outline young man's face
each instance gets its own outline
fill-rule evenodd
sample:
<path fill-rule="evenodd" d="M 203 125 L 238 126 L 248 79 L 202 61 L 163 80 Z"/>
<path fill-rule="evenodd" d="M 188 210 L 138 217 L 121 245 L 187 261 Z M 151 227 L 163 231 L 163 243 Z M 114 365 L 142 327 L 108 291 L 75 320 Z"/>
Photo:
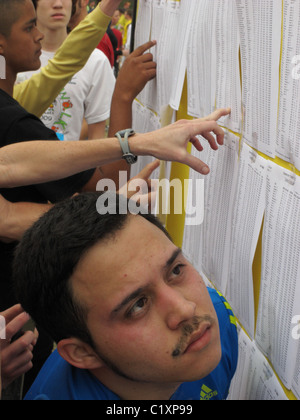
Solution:
<path fill-rule="evenodd" d="M 0 37 L 2 38 L 1 43 L 4 49 L 3 54 L 5 58 L 8 72 L 16 73 L 24 71 L 36 70 L 40 68 L 41 42 L 43 36 L 36 26 L 36 15 L 32 0 L 25 0 L 25 2 L 20 4 L 19 7 L 20 17 L 12 26 L 10 35 L 6 38 Z"/>
<path fill-rule="evenodd" d="M 72 9 L 72 0 L 38 0 L 37 5 L 37 13 L 38 25 L 41 29 L 41 30 L 45 29 L 54 30 L 61 29 L 66 29 L 71 17 Z"/>
<path fill-rule="evenodd" d="M 218 365 L 221 355 L 220 337 L 217 316 L 205 285 L 200 275 L 184 257 L 181 252 L 165 235 L 161 230 L 140 216 L 130 216 L 127 225 L 115 237 L 93 247 L 81 260 L 72 278 L 72 288 L 77 299 L 89 308 L 88 327 L 97 348 L 97 352 L 115 374 L 140 383 L 165 384 L 174 384 L 201 379 L 209 374 Z"/>

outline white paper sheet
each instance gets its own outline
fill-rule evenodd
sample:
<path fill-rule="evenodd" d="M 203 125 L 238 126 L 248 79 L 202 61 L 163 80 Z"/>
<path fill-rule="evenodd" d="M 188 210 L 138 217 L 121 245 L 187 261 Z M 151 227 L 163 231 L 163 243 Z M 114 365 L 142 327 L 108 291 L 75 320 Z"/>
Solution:
<path fill-rule="evenodd" d="M 281 37 L 282 0 L 236 0 L 237 12 L 240 35 L 242 72 L 242 96 L 244 123 L 244 138 L 249 145 L 271 157 L 275 158 L 279 86 L 279 72 Z"/>
<path fill-rule="evenodd" d="M 182 248 L 184 253 L 188 259 L 194 266 L 199 272 L 202 272 L 202 243 L 203 235 L 202 231 L 203 227 L 203 221 L 201 224 L 194 226 L 185 224 L 183 241 Z M 197 171 L 190 170 L 189 178 L 194 182 L 197 182 L 198 179 L 204 182 L 204 192 L 206 188 L 206 177 L 196 172 Z M 199 153 L 193 149 L 192 154 L 207 163 L 208 161 L 208 146 L 206 145 L 203 152 Z M 190 201 L 194 198 L 192 196 L 193 192 L 189 188 L 187 200 Z M 205 209 L 204 214 L 205 216 Z"/>
<path fill-rule="evenodd" d="M 292 381 L 295 369 L 297 351 L 299 342 L 292 337 L 292 321 L 294 316 L 300 314 L 300 223 L 300 177 L 287 170 L 269 162 L 267 172 L 267 196 L 263 238 L 262 273 L 259 309 L 257 323 L 256 340 L 259 346 L 271 362 L 280 378 L 287 388 L 291 389 Z"/>
<path fill-rule="evenodd" d="M 232 197 L 235 191 L 238 165 L 238 156 L 239 138 L 235 135 L 226 131 L 224 146 L 220 147 L 218 151 L 213 151 L 203 140 L 204 152 L 200 153 L 194 149 L 193 154 L 200 159 L 206 162 L 209 166 L 211 171 L 209 175 L 204 178 L 204 220 L 202 226 L 185 226 L 183 250 L 196 266 L 198 270 L 204 273 L 205 275 L 221 293 L 225 293 L 227 283 L 230 246 L 231 216 L 232 212 Z M 190 170 L 190 175 L 195 179 L 202 179 L 201 176 Z"/>
<path fill-rule="evenodd" d="M 223 126 L 230 129 L 235 132 L 240 133 L 242 121 L 241 106 L 241 86 L 239 62 L 239 49 L 240 45 L 239 38 L 239 32 L 237 20 L 236 3 L 231 0 L 213 0 L 214 10 L 214 26 L 213 31 L 215 34 L 216 50 L 216 80 L 211 81 L 217 85 L 212 87 L 212 91 L 216 90 L 216 108 L 224 108 L 231 107 L 231 112 L 230 116 L 224 117 L 218 121 Z"/>
<path fill-rule="evenodd" d="M 154 131 L 161 128 L 161 125 L 159 116 L 140 103 L 139 101 L 135 100 L 133 104 L 133 122 L 132 126 L 134 130 L 138 133 L 145 133 L 149 132 Z M 131 179 L 135 176 L 148 164 L 154 161 L 156 159 L 148 155 L 147 156 L 139 157 L 137 163 L 131 166 Z M 159 169 L 156 169 L 150 179 L 159 179 Z"/>
<path fill-rule="evenodd" d="M 152 38 L 152 27 L 153 21 L 152 14 L 153 8 L 153 0 L 140 0 L 138 10 L 135 33 L 135 48 L 140 46 L 154 38 Z M 149 82 L 138 96 L 139 101 L 146 106 L 148 106 L 152 109 L 157 110 L 156 102 L 157 104 L 156 95 L 157 95 L 156 88 L 156 80 Z M 155 47 L 151 49 L 151 53 L 155 56 L 156 52 L 156 48 Z"/>
<path fill-rule="evenodd" d="M 284 2 L 283 17 L 284 15 L 283 26 L 282 59 L 281 68 L 280 102 L 279 109 L 277 140 L 277 155 L 281 158 L 295 165 L 300 171 L 300 120 L 299 116 L 300 110 L 300 70 L 297 70 L 297 65 L 300 61 L 300 1 L 286 0 Z"/>
<path fill-rule="evenodd" d="M 253 341 L 249 339 L 242 329 L 239 333 L 239 360 L 237 370 L 232 382 L 228 400 L 260 400 L 288 400 L 275 374 L 270 365 Z"/>
<path fill-rule="evenodd" d="M 214 10 L 212 0 L 198 0 L 197 5 L 191 27 L 190 34 L 190 38 L 188 44 L 187 70 L 188 88 L 188 111 L 189 115 L 199 118 L 209 115 L 215 108 L 216 65 L 215 62 L 216 58 L 215 49 L 215 34 L 213 30 L 214 16 Z"/>
<path fill-rule="evenodd" d="M 136 22 L 135 37 L 135 48 L 149 41 L 151 37 L 152 17 L 152 6 L 153 0 L 139 0 L 139 4 L 137 18 Z"/>
<path fill-rule="evenodd" d="M 293 380 L 292 385 L 292 390 L 296 397 L 300 400 L 300 339 L 298 338 L 297 338 L 298 342 L 298 351 L 296 361 L 296 368 L 295 368 Z M 299 337 L 300 328 L 298 323 L 298 327 L 296 329 L 297 334 L 298 332 L 298 336 L 296 337 Z"/>
<path fill-rule="evenodd" d="M 174 113 L 167 109 L 163 112 L 161 118 L 151 110 L 144 106 L 136 99 L 133 104 L 133 129 L 139 133 L 144 133 L 157 130 L 164 126 L 173 123 Z M 169 188 L 161 189 L 162 193 L 155 196 L 154 198 L 152 210 L 154 214 L 160 217 L 160 220 L 164 225 L 166 221 L 168 208 L 166 204 L 169 199 Z M 171 162 L 164 162 L 162 161 L 159 167 L 154 171 L 149 178 L 155 182 L 151 185 L 155 191 L 159 184 L 163 180 L 169 180 L 171 169 Z M 151 163 L 156 159 L 150 156 L 143 156 L 138 158 L 138 162 L 131 166 L 130 178 L 137 176 L 147 164 Z M 162 214 L 162 210 L 166 210 L 165 214 Z"/>
<path fill-rule="evenodd" d="M 220 147 L 218 152 L 209 150 L 208 164 L 211 168 L 211 172 L 205 182 L 205 211 L 203 227 L 203 270 L 206 275 L 222 294 L 225 294 L 228 278 L 230 247 L 230 237 L 232 226 L 232 216 L 233 198 L 235 191 L 237 179 L 239 138 L 235 135 L 226 131 L 224 146 Z"/>
<path fill-rule="evenodd" d="M 266 169 L 267 161 L 258 155 L 255 151 L 244 143 L 240 157 L 238 178 L 237 183 L 237 190 L 234 199 L 232 218 L 232 223 L 230 265 L 226 296 L 229 302 L 234 309 L 235 314 L 252 339 L 254 338 L 255 320 L 255 310 L 252 267 L 258 240 L 261 229 L 265 208 L 266 180 Z"/>
<path fill-rule="evenodd" d="M 197 4 L 199 0 L 181 0 L 179 24 L 177 28 L 177 55 L 174 68 L 172 74 L 172 86 L 171 95 L 169 103 L 171 107 L 175 110 L 179 109 L 185 77 L 187 68 L 187 49 L 190 36 L 190 30 L 195 13 L 197 8 Z"/>
<path fill-rule="evenodd" d="M 170 103 L 173 85 L 173 76 L 172 78 L 173 71 L 176 65 L 176 60 L 178 56 L 178 34 L 180 21 L 181 3 L 180 1 L 171 0 L 167 0 L 164 9 L 164 17 L 159 40 L 158 39 L 157 52 L 157 90 L 158 112 L 163 107 Z"/>

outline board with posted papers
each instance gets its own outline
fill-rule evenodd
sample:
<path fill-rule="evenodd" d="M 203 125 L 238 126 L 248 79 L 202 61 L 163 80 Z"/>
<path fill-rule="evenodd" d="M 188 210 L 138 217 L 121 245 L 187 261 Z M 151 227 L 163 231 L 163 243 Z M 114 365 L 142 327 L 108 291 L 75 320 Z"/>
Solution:
<path fill-rule="evenodd" d="M 190 214 L 164 215 L 167 228 L 208 284 L 223 294 L 232 307 L 240 326 L 240 360 L 230 393 L 229 399 L 269 400 L 300 399 L 300 104 L 300 1 L 293 0 L 139 0 L 135 37 L 135 47 L 149 40 L 156 40 L 157 44 L 151 51 L 157 64 L 157 77 L 149 83 L 136 99 L 133 109 L 134 128 L 138 131 L 148 132 L 182 118 L 203 118 L 218 108 L 231 107 L 231 114 L 219 121 L 225 132 L 224 145 L 214 152 L 202 138 L 203 152 L 191 148 L 191 153 L 208 164 L 211 173 L 206 177 L 175 164 L 164 164 L 154 177 L 160 179 L 164 176 L 191 180 L 189 191 L 185 191 L 188 206 L 196 202 L 193 186 L 199 179 L 203 180 L 204 216 L 200 223 L 191 223 Z M 133 166 L 131 174 L 136 175 L 147 161 L 142 157 L 137 166 Z"/>

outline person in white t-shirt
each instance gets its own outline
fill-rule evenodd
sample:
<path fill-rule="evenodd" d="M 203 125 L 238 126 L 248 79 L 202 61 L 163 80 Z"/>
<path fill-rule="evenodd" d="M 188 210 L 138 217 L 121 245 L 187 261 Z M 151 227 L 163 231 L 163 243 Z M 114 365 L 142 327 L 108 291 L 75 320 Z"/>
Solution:
<path fill-rule="evenodd" d="M 115 77 L 106 56 L 99 50 L 95 49 L 83 69 L 77 73 L 65 87 L 41 118 L 42 122 L 49 128 L 55 131 L 61 140 L 69 140 L 80 139 L 83 120 L 87 123 L 88 128 L 87 139 L 105 138 L 106 121 L 110 116 L 111 101 L 115 85 Z M 34 2 L 37 12 L 37 28 L 45 35 L 42 44 L 41 67 L 46 66 L 49 60 L 53 58 L 56 51 L 67 37 L 67 26 L 71 17 L 72 9 L 72 0 L 35 0 Z M 18 81 L 29 78 L 36 72 L 28 72 L 19 74 Z"/>

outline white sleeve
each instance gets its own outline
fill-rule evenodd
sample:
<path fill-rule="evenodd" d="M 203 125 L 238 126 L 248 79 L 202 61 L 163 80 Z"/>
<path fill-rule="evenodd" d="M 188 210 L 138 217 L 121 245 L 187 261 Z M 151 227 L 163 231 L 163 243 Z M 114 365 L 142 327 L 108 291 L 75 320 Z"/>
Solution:
<path fill-rule="evenodd" d="M 96 50 L 94 55 L 95 55 L 93 70 L 90 75 L 91 79 L 91 82 L 89 91 L 85 101 L 85 109 L 84 116 L 88 125 L 104 121 L 110 117 L 110 112 L 111 102 L 116 80 L 109 62 L 107 58 L 100 50 Z"/>

